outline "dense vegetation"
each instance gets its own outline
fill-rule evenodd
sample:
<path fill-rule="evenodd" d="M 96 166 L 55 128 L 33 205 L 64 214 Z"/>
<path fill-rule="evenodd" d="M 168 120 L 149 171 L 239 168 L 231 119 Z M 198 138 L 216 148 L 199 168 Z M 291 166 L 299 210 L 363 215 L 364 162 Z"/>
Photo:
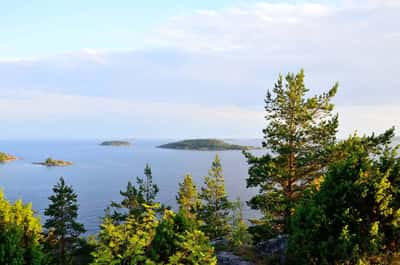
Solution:
<path fill-rule="evenodd" d="M 160 145 L 159 148 L 173 149 L 192 150 L 208 150 L 212 151 L 233 150 L 242 150 L 253 149 L 253 147 L 249 146 L 245 146 L 227 143 L 221 140 L 215 139 L 192 139 L 190 140 L 186 140 Z"/>
<path fill-rule="evenodd" d="M 105 146 L 130 146 L 131 144 L 130 142 L 126 141 L 105 141 L 100 144 L 100 145 Z"/>
<path fill-rule="evenodd" d="M 292 235 L 290 239 L 290 250 L 292 260 L 298 264 L 388 264 L 399 249 L 400 237 L 400 213 L 399 204 L 400 160 L 397 153 L 398 147 L 389 146 L 394 130 L 389 130 L 381 136 L 363 137 L 353 136 L 340 144 L 344 158 L 331 164 L 318 191 L 313 187 L 309 188 L 307 198 L 302 201 L 297 208 L 292 221 Z"/>
<path fill-rule="evenodd" d="M 246 186 L 259 188 L 259 193 L 248 202 L 249 206 L 262 212 L 262 219 L 251 220 L 252 224 L 249 228 L 243 218 L 241 200 L 231 202 L 226 191 L 221 161 L 217 154 L 200 188 L 188 173 L 179 185 L 176 198 L 179 208 L 175 213 L 168 205 L 162 205 L 157 201 L 158 185 L 154 183 L 150 166 L 146 164 L 143 176 L 137 177 L 135 184 L 128 182 L 126 189 L 120 192 L 121 202 L 111 202 L 103 217 L 99 234 L 86 238 L 80 235 L 85 231 L 83 225 L 77 222 L 78 210 L 78 198 L 72 187 L 67 185 L 62 177 L 54 187 L 49 206 L 45 212 L 47 219 L 43 228 L 29 205 L 24 205 L 20 200 L 10 204 L 0 192 L 0 264 L 20 265 L 69 264 L 117 265 L 202 264 L 217 264 L 216 250 L 228 250 L 243 254 L 258 264 L 272 264 L 283 261 L 287 264 L 324 264 L 328 265 L 377 264 L 394 264 L 400 248 L 400 159 L 398 153 L 399 146 L 394 146 L 394 127 L 381 135 L 359 136 L 355 134 L 342 141 L 337 141 L 338 116 L 334 113 L 331 101 L 338 88 L 337 84 L 321 95 L 308 97 L 308 90 L 304 84 L 304 74 L 302 70 L 297 74 L 289 74 L 284 78 L 280 76 L 273 89 L 266 95 L 266 126 L 264 130 L 264 145 L 270 152 L 258 157 L 247 151 L 242 151 L 249 164 L 249 175 Z M 285 259 L 261 258 L 252 244 L 283 234 L 288 236 L 288 245 L 283 254 Z M 227 143 L 204 139 L 173 143 L 171 148 L 193 149 L 215 148 Z"/>

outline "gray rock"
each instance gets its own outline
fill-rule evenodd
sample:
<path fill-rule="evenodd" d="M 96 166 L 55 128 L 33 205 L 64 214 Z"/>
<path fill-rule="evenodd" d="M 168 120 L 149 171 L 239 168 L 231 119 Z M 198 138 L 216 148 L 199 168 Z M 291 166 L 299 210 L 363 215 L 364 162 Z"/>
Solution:
<path fill-rule="evenodd" d="M 218 265 L 253 265 L 253 264 L 249 262 L 244 260 L 230 252 L 220 251 L 221 252 L 217 252 L 216 257 L 217 255 Z"/>
<path fill-rule="evenodd" d="M 271 239 L 267 241 L 259 242 L 255 247 L 255 248 L 260 254 L 271 257 L 275 257 L 279 259 L 282 265 L 285 261 L 286 253 L 288 242 L 288 235 L 280 235 L 275 238 Z"/>

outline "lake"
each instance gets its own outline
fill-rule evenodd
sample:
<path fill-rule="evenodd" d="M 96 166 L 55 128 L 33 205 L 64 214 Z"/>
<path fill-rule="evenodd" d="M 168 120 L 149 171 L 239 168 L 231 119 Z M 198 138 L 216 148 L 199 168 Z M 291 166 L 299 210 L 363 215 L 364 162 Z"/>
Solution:
<path fill-rule="evenodd" d="M 203 183 L 203 177 L 207 174 L 216 153 L 220 156 L 226 183 L 226 189 L 231 199 L 240 197 L 242 201 L 247 200 L 258 191 L 254 189 L 246 189 L 246 182 L 248 166 L 241 151 L 193 151 L 160 149 L 155 147 L 161 144 L 169 142 L 168 140 L 134 140 L 132 146 L 126 147 L 99 146 L 100 141 L 0 141 L 0 151 L 16 155 L 20 160 L 0 165 L 0 186 L 4 191 L 6 198 L 12 201 L 22 198 L 24 202 L 32 202 L 33 207 L 43 218 L 43 213 L 49 202 L 48 198 L 52 193 L 52 188 L 60 176 L 64 177 L 68 185 L 72 185 L 78 195 L 79 211 L 79 221 L 83 223 L 89 234 L 94 234 L 99 230 L 100 217 L 104 215 L 104 210 L 112 200 L 120 201 L 119 191 L 125 188 L 128 181 L 136 182 L 136 176 L 142 176 L 146 162 L 151 166 L 153 174 L 153 180 L 159 187 L 158 201 L 176 207 L 175 195 L 178 189 L 178 183 L 182 181 L 185 174 L 191 173 L 198 187 Z M 74 166 L 64 167 L 46 167 L 32 164 L 32 162 L 44 161 L 48 157 L 74 162 Z M 236 140 L 231 142 L 252 145 L 259 144 L 260 140 Z M 248 218 L 258 216 L 257 212 L 245 208 L 244 215 Z M 257 154 L 261 154 L 263 150 L 253 150 Z"/>

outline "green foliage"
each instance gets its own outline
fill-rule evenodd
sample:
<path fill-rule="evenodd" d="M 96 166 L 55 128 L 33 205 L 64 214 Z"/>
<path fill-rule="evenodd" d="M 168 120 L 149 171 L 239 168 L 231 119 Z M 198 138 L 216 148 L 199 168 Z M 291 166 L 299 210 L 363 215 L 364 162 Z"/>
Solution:
<path fill-rule="evenodd" d="M 55 164 L 55 160 L 49 157 L 49 159 L 48 157 L 45 161 L 46 164 L 52 165 L 50 164 Z"/>
<path fill-rule="evenodd" d="M 221 150 L 244 150 L 251 149 L 251 147 L 232 144 L 227 143 L 221 140 L 215 139 L 193 139 L 189 140 L 185 140 L 172 143 L 170 143 L 159 146 L 159 148 L 175 149 L 192 150 L 210 150 L 214 151 Z"/>
<path fill-rule="evenodd" d="M 17 158 L 11 155 L 6 153 L 0 152 L 0 163 L 4 163 L 9 161 L 14 160 Z"/>
<path fill-rule="evenodd" d="M 202 203 L 198 193 L 197 188 L 192 179 L 191 175 L 186 175 L 182 183 L 179 183 L 179 188 L 178 195 L 176 199 L 179 206 L 179 211 L 183 214 L 188 218 L 193 220 L 197 220 L 197 214 L 200 210 L 202 206 Z"/>
<path fill-rule="evenodd" d="M 3 194 L 0 190 L 0 264 L 15 265 L 36 265 L 45 264 L 45 256 L 40 245 L 42 229 L 39 218 L 35 216 L 30 204 L 24 205 L 20 199 L 13 204 L 12 204 L 4 198 Z"/>
<path fill-rule="evenodd" d="M 72 163 L 67 161 L 60 160 L 56 160 L 49 157 L 50 158 L 48 158 L 43 162 L 39 163 L 35 163 L 33 164 L 38 164 L 48 166 L 67 166 L 72 165 Z"/>
<path fill-rule="evenodd" d="M 230 232 L 231 228 L 228 222 L 231 205 L 228 199 L 225 187 L 224 177 L 222 173 L 222 166 L 218 155 L 216 155 L 208 175 L 205 178 L 204 185 L 201 189 L 200 197 L 203 201 L 203 206 L 199 213 L 200 220 L 203 222 L 202 229 L 210 239 L 215 239 L 225 237 Z"/>
<path fill-rule="evenodd" d="M 202 264 L 217 265 L 217 260 L 215 256 L 214 251 L 210 244 L 209 240 L 202 231 L 196 230 L 191 231 L 187 231 L 182 235 L 178 235 L 179 239 L 179 250 L 172 256 L 169 259 L 168 265 L 204 265 Z"/>
<path fill-rule="evenodd" d="M 172 256 L 180 249 L 181 245 L 182 236 L 184 236 L 187 231 L 193 231 L 196 226 L 195 220 L 186 218 L 186 217 L 182 211 L 175 215 L 171 210 L 166 210 L 162 219 L 156 230 L 156 233 L 151 245 L 150 252 L 149 252 L 152 259 L 158 262 L 167 263 L 170 256 Z"/>
<path fill-rule="evenodd" d="M 66 185 L 63 177 L 61 177 L 58 183 L 53 188 L 53 194 L 48 198 L 51 202 L 47 209 L 45 209 L 45 215 L 48 216 L 44 226 L 48 229 L 48 238 L 53 238 L 53 243 L 49 243 L 49 247 L 54 255 L 57 259 L 59 264 L 68 264 L 71 258 L 71 252 L 76 248 L 80 234 L 85 232 L 84 226 L 76 221 L 78 214 L 77 194 L 73 190 L 71 186 Z"/>
<path fill-rule="evenodd" d="M 391 256 L 399 251 L 400 229 L 399 189 L 400 171 L 400 160 L 397 154 L 398 147 L 389 147 L 390 140 L 393 136 L 393 129 L 380 136 L 364 137 L 353 136 L 339 145 L 343 159 L 331 165 L 321 186 L 319 192 L 311 190 L 308 197 L 296 210 L 292 223 L 293 233 L 290 238 L 289 251 L 295 264 L 389 264 Z"/>
<path fill-rule="evenodd" d="M 97 247 L 93 253 L 94 261 L 90 264 L 95 265 L 123 264 L 128 265 L 173 264 L 199 264 L 216 264 L 216 260 L 213 249 L 210 245 L 208 239 L 202 232 L 195 229 L 193 224 L 181 214 L 177 215 L 167 209 L 160 223 L 157 219 L 154 208 L 159 206 L 150 206 L 144 205 L 146 210 L 140 218 L 133 215 L 128 216 L 126 222 L 119 224 L 115 224 L 109 219 L 102 224 Z"/>
<path fill-rule="evenodd" d="M 126 141 L 105 141 L 100 144 L 100 145 L 105 146 L 130 146 L 131 144 L 130 142 Z"/>
<path fill-rule="evenodd" d="M 125 221 L 128 216 L 131 215 L 138 217 L 145 212 L 144 204 L 151 205 L 155 203 L 155 199 L 159 189 L 157 185 L 153 184 L 151 168 L 147 163 L 144 172 L 144 177 L 137 177 L 136 183 L 137 181 L 138 188 L 136 187 L 129 181 L 127 185 L 126 191 L 120 191 L 120 194 L 123 198 L 120 203 L 112 202 L 110 206 L 115 209 L 111 217 L 116 222 L 120 222 Z"/>
<path fill-rule="evenodd" d="M 264 136 L 263 146 L 268 149 L 269 153 L 261 157 L 256 157 L 248 152 L 244 152 L 249 164 L 249 177 L 247 181 L 247 187 L 260 187 L 260 194 L 252 198 L 249 203 L 252 208 L 261 210 L 264 215 L 264 220 L 266 224 L 273 227 L 279 232 L 288 232 L 290 218 L 295 205 L 302 196 L 304 191 L 314 179 L 320 176 L 332 159 L 332 148 L 335 143 L 338 124 L 338 116 L 332 114 L 333 106 L 330 102 L 336 93 L 339 84 L 335 84 L 327 93 L 306 98 L 308 90 L 304 84 L 304 73 L 302 69 L 297 75 L 290 73 L 284 78 L 280 75 L 272 91 L 268 91 L 265 100 L 265 104 L 267 127 L 263 130 Z"/>
<path fill-rule="evenodd" d="M 158 221 L 152 206 L 143 205 L 145 211 L 140 218 L 134 215 L 129 215 L 126 220 L 126 221 L 120 224 L 115 224 L 111 219 L 107 218 L 101 226 L 101 230 L 99 234 L 99 241 L 95 251 L 92 253 L 94 259 L 91 264 L 96 265 L 114 265 L 127 264 L 125 265 L 155 264 L 150 262 L 146 256 L 146 252 L 154 237 Z"/>
<path fill-rule="evenodd" d="M 243 246 L 250 245 L 252 241 L 252 238 L 248 231 L 248 227 L 245 222 L 243 216 L 243 207 L 242 203 L 239 197 L 235 203 L 233 203 L 233 204 L 231 216 L 232 223 L 232 227 L 231 232 L 228 238 L 230 243 L 231 247 L 235 249 Z"/>

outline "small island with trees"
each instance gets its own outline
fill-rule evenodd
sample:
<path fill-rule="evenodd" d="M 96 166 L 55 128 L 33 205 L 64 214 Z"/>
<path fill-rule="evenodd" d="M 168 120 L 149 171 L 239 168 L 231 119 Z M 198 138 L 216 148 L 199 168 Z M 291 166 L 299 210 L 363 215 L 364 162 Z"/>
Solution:
<path fill-rule="evenodd" d="M 0 152 L 0 163 L 4 163 L 13 161 L 17 159 L 15 156 L 2 152 Z"/>
<path fill-rule="evenodd" d="M 33 164 L 37 165 L 41 165 L 49 167 L 56 167 L 71 166 L 72 164 L 72 162 L 65 161 L 61 160 L 56 160 L 49 157 L 43 162 L 34 162 Z"/>
<path fill-rule="evenodd" d="M 250 146 L 246 146 L 228 143 L 222 140 L 216 139 L 191 139 L 187 140 L 184 140 L 176 142 L 169 143 L 158 146 L 158 148 L 188 150 L 212 151 L 237 150 L 246 150 L 255 149 L 255 147 Z"/>
<path fill-rule="evenodd" d="M 113 140 L 115 141 L 105 141 L 100 144 L 102 146 L 129 146 L 132 144 L 128 141 L 123 141 L 117 140 L 119 141 Z"/>

